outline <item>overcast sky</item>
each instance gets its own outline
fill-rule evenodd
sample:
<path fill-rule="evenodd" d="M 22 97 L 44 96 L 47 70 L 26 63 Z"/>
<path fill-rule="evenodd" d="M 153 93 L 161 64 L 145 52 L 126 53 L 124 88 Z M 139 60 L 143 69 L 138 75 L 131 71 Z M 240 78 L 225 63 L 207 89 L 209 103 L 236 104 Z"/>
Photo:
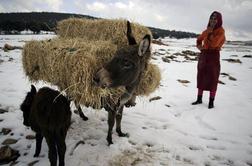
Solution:
<path fill-rule="evenodd" d="M 214 10 L 221 12 L 223 16 L 223 26 L 226 31 L 226 36 L 227 40 L 252 40 L 252 0 L 131 0 L 133 1 L 125 0 L 118 1 L 116 0 L 61 0 L 0 0 L 0 12 L 24 12 L 39 11 L 64 12 L 82 14 L 105 18 L 125 18 L 145 25 L 164 29 L 188 31 L 197 33 L 201 33 L 205 29 L 208 22 L 209 16 Z"/>

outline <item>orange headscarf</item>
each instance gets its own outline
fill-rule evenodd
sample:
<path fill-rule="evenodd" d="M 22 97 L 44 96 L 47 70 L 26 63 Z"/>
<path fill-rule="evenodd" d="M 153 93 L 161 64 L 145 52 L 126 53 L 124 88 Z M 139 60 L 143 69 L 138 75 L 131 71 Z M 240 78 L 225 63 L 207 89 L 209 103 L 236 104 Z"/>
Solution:
<path fill-rule="evenodd" d="M 202 45 L 204 49 L 211 49 L 220 50 L 225 41 L 225 31 L 222 26 L 222 17 L 220 12 L 214 11 L 210 16 L 210 17 L 215 13 L 217 16 L 217 22 L 212 32 L 210 32 L 207 28 L 199 37 L 198 35 L 197 42 L 197 46 L 200 45 Z M 208 26 L 206 27 L 209 27 L 209 23 L 208 21 Z"/>

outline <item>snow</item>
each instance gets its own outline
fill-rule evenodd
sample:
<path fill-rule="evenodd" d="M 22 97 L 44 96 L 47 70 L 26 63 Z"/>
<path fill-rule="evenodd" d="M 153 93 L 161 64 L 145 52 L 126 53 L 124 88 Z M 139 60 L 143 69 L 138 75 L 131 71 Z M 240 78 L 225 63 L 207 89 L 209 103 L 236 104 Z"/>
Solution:
<path fill-rule="evenodd" d="M 122 130 L 130 134 L 129 138 L 118 137 L 114 130 L 113 137 L 114 144 L 108 146 L 106 141 L 107 131 L 107 112 L 103 110 L 94 110 L 90 108 L 83 107 L 84 113 L 89 117 L 89 121 L 82 121 L 78 115 L 72 114 L 72 124 L 66 139 L 67 149 L 65 157 L 66 165 L 77 166 L 81 165 L 90 166 L 126 166 L 130 165 L 145 166 L 161 165 L 177 166 L 192 165 L 206 166 L 210 165 L 217 166 L 227 165 L 234 166 L 247 166 L 252 165 L 252 86 L 252 58 L 243 58 L 242 56 L 252 54 L 252 46 L 226 45 L 221 52 L 221 59 L 233 58 L 240 59 L 243 63 L 230 63 L 226 61 L 221 61 L 221 72 L 227 73 L 238 80 L 233 81 L 221 75 L 219 79 L 226 84 L 219 84 L 214 109 L 207 109 L 209 93 L 204 91 L 203 104 L 199 105 L 190 105 L 196 98 L 196 81 L 197 65 L 196 61 L 164 63 L 161 57 L 185 50 L 197 51 L 195 47 L 195 39 L 181 39 L 181 40 L 165 38 L 161 40 L 170 46 L 152 45 L 153 52 L 159 52 L 166 55 L 153 56 L 158 60 L 151 60 L 160 67 L 162 78 L 160 88 L 148 97 L 137 98 L 137 105 L 132 108 L 125 108 L 122 123 Z M 30 83 L 24 74 L 22 66 L 22 50 L 15 50 L 7 52 L 0 50 L 0 73 L 0 108 L 8 110 L 8 112 L 0 115 L 0 130 L 5 127 L 12 129 L 11 134 L 5 135 L 0 135 L 0 144 L 7 138 L 16 138 L 18 142 L 10 146 L 19 151 L 21 155 L 17 160 L 17 165 L 25 165 L 38 160 L 36 166 L 50 165 L 47 156 L 48 148 L 44 139 L 41 152 L 39 158 L 32 158 L 35 151 L 35 140 L 28 140 L 24 137 L 34 132 L 22 125 L 22 113 L 18 108 L 30 87 Z M 16 46 L 23 46 L 28 40 L 42 40 L 54 37 L 54 35 L 0 35 L 0 48 L 6 43 Z M 190 80 L 189 84 L 181 84 L 177 79 Z M 160 100 L 149 102 L 149 98 L 160 96 Z M 85 142 L 74 149 L 75 144 L 81 140 Z M 40 82 L 35 86 L 39 88 L 47 84 Z"/>

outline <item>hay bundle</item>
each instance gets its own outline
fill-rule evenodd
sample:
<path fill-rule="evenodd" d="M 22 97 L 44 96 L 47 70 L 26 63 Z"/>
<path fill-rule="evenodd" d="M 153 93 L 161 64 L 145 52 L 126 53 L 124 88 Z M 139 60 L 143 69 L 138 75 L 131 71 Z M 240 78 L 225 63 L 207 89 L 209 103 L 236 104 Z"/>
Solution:
<path fill-rule="evenodd" d="M 118 96 L 123 92 L 122 88 L 114 89 L 104 89 L 94 86 L 93 87 L 92 79 L 96 71 L 113 56 L 116 50 L 116 46 L 108 41 L 95 41 L 91 42 L 78 39 L 52 39 L 54 40 L 42 41 L 32 41 L 26 44 L 24 48 L 23 55 L 23 65 L 25 73 L 31 81 L 37 81 L 42 80 L 52 84 L 58 86 L 61 91 L 66 89 L 66 93 L 76 101 L 87 106 L 91 106 L 97 108 L 99 108 L 101 104 L 100 98 L 119 94 L 115 96 Z"/>
<path fill-rule="evenodd" d="M 33 41 L 32 41 L 25 44 L 22 54 L 23 54 L 22 59 L 23 66 L 25 73 L 29 78 L 31 81 L 46 80 L 44 81 L 48 80 L 48 78 L 44 78 L 48 76 L 46 73 L 47 69 L 45 68 L 46 64 L 43 58 L 47 56 L 45 55 L 49 55 L 49 50 L 44 47 L 41 42 Z"/>
<path fill-rule="evenodd" d="M 68 96 L 75 100 L 77 102 L 86 106 L 91 106 L 95 108 L 101 108 L 101 98 L 111 98 L 115 103 L 125 91 L 125 88 L 121 87 L 118 88 L 104 89 L 94 86 L 92 81 L 96 71 L 106 63 L 111 60 L 118 48 L 128 46 L 128 41 L 126 36 L 127 20 L 107 20 L 103 19 L 99 20 L 77 19 L 72 18 L 59 22 L 57 26 L 59 37 L 51 40 L 43 41 L 31 41 L 24 46 L 23 55 L 23 65 L 25 73 L 32 82 L 41 80 L 52 84 L 58 86 L 60 90 L 65 90 Z M 159 86 L 160 78 L 160 73 L 158 67 L 149 63 L 146 70 L 143 74 L 140 84 L 137 88 L 136 95 L 148 95 L 154 91 Z M 151 33 L 149 29 L 138 24 L 131 24 L 133 35 L 138 43 L 142 40 L 143 36 Z"/>
<path fill-rule="evenodd" d="M 120 47 L 127 46 L 128 42 L 126 35 L 127 29 L 127 21 L 122 19 L 98 19 L 94 20 L 88 19 L 83 19 L 71 18 L 59 22 L 57 26 L 57 33 L 60 37 L 65 38 L 74 38 L 79 37 L 86 40 L 105 40 L 105 41 L 109 40 L 113 42 L 115 44 Z M 135 37 L 137 43 L 139 43 L 146 34 L 150 34 L 151 36 L 151 33 L 149 29 L 139 24 L 135 23 L 131 23 L 132 32 L 134 37 Z"/>
<path fill-rule="evenodd" d="M 140 80 L 139 86 L 136 87 L 136 95 L 139 96 L 147 96 L 156 90 L 160 84 L 161 76 L 160 71 L 157 65 L 156 65 L 149 63 L 147 67 L 146 71 L 144 71 L 143 75 L 143 79 Z"/>
<path fill-rule="evenodd" d="M 32 82 L 41 80 L 52 84 L 58 86 L 60 90 L 66 90 L 67 95 L 69 96 L 79 103 L 87 106 L 91 106 L 95 108 L 101 108 L 101 98 L 106 97 L 110 97 L 116 102 L 125 90 L 125 89 L 121 87 L 114 89 L 115 88 L 107 89 L 109 88 L 104 89 L 94 86 L 92 81 L 95 73 L 100 67 L 111 59 L 117 50 L 117 46 L 109 41 L 85 41 L 82 39 L 61 39 L 58 38 L 46 41 L 31 41 L 24 46 L 23 57 L 23 66 L 25 73 Z M 143 74 L 143 78 L 137 88 L 136 95 L 148 95 L 158 87 L 160 79 L 160 74 L 156 65 L 149 64 L 146 71 Z"/>

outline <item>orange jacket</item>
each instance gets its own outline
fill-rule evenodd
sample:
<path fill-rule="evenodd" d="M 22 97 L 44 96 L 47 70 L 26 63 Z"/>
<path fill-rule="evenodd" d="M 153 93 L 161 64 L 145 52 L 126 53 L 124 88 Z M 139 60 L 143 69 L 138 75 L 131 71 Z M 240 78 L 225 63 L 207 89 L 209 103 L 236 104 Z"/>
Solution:
<path fill-rule="evenodd" d="M 220 50 L 225 41 L 225 31 L 222 27 L 218 27 L 220 28 L 215 29 L 211 34 L 209 30 L 202 31 L 204 32 L 199 36 L 198 35 L 197 42 L 197 46 L 199 45 L 203 46 L 203 49 L 211 49 Z"/>

